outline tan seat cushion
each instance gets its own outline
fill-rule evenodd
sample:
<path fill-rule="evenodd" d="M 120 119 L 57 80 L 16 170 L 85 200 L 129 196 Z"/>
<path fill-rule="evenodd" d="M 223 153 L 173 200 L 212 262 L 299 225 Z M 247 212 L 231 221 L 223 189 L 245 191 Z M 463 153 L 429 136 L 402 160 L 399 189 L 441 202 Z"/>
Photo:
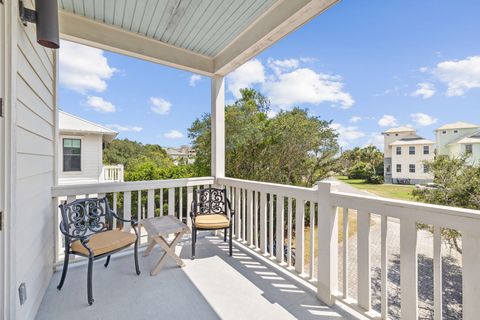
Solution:
<path fill-rule="evenodd" d="M 196 216 L 195 221 L 195 226 L 200 229 L 216 229 L 225 228 L 229 227 L 230 223 L 230 222 L 227 216 L 222 214 L 206 214 L 204 215 L 200 215 Z"/>
<path fill-rule="evenodd" d="M 133 244 L 136 240 L 136 235 L 131 233 L 125 232 L 118 230 L 110 230 L 91 235 L 87 246 L 93 250 L 94 256 L 98 256 L 121 248 Z M 82 254 L 88 256 L 88 251 L 81 243 L 79 239 L 71 243 L 71 250 Z"/>

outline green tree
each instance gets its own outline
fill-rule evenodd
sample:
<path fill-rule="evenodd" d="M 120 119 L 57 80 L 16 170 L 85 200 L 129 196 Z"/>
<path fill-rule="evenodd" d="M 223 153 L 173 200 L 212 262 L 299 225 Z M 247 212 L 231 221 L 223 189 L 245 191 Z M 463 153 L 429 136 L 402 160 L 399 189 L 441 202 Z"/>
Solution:
<path fill-rule="evenodd" d="M 226 174 L 232 177 L 253 180 L 288 184 L 310 186 L 318 180 L 326 178 L 335 166 L 335 156 L 338 152 L 337 135 L 330 127 L 330 122 L 308 115 L 307 111 L 299 108 L 294 108 L 290 111 L 282 111 L 270 119 L 267 115 L 270 108 L 268 100 L 258 92 L 252 89 L 241 89 L 242 97 L 232 105 L 226 106 L 225 114 L 226 130 Z M 202 175 L 210 175 L 211 139 L 211 126 L 209 114 L 205 114 L 192 124 L 189 130 L 189 135 L 197 154 L 195 165 L 198 173 Z"/>
<path fill-rule="evenodd" d="M 339 167 L 340 173 L 348 175 L 349 178 L 354 179 L 365 179 L 370 182 L 377 183 L 383 182 L 383 153 L 374 146 L 367 146 L 363 148 L 356 147 L 354 149 L 343 152 L 339 160 Z"/>

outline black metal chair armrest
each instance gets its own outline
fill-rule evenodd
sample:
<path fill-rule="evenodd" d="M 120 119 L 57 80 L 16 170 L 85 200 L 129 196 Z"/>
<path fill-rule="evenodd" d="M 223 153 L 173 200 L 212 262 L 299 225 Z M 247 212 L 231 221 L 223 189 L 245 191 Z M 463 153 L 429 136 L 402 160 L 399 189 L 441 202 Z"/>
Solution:
<path fill-rule="evenodd" d="M 228 208 L 229 211 L 231 216 L 234 216 L 235 214 L 235 210 L 232 209 L 231 203 L 229 199 L 227 198 L 226 197 L 226 201 Z"/>
<path fill-rule="evenodd" d="M 127 222 L 131 223 L 132 226 L 137 226 L 138 224 L 138 220 L 134 219 L 130 219 L 130 220 L 119 217 L 114 211 L 111 211 L 111 213 L 113 216 L 114 217 L 118 220 L 123 222 Z"/>

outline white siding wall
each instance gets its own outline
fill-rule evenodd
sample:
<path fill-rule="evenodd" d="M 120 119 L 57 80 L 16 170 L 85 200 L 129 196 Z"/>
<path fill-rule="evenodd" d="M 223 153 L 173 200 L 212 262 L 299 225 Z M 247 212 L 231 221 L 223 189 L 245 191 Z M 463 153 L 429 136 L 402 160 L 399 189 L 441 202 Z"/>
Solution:
<path fill-rule="evenodd" d="M 101 181 L 98 181 L 102 171 L 102 157 L 103 153 L 102 146 L 102 135 L 75 135 L 61 134 L 60 137 L 58 155 L 59 153 L 59 184 L 97 183 Z M 63 138 L 70 138 L 81 139 L 81 172 L 63 172 L 63 151 L 62 144 Z"/>
<path fill-rule="evenodd" d="M 423 152 L 424 145 L 415 145 L 415 155 L 409 155 L 409 145 L 401 145 L 402 151 L 402 155 L 396 155 L 396 146 L 393 146 L 392 153 L 392 177 L 394 180 L 398 178 L 402 179 L 421 180 L 429 180 L 433 179 L 432 173 L 424 173 L 423 166 L 424 168 L 423 161 L 432 161 L 434 158 L 434 149 L 433 145 L 429 145 L 430 149 L 430 153 L 428 155 L 424 155 Z M 409 173 L 409 164 L 415 164 L 415 173 Z M 396 168 L 399 163 L 401 166 L 401 173 L 397 173 Z"/>
<path fill-rule="evenodd" d="M 436 131 L 437 155 L 447 155 L 452 156 L 452 152 L 449 150 L 450 148 L 449 144 L 462 137 L 468 134 L 476 132 L 480 128 L 471 128 L 467 129 L 458 129 L 440 130 Z M 446 134 L 441 132 L 446 131 Z M 456 156 L 460 156 L 457 153 Z M 454 132 L 457 131 L 457 133 Z"/>
<path fill-rule="evenodd" d="M 10 257 L 13 263 L 10 314 L 13 319 L 34 319 L 41 300 L 51 278 L 54 258 L 54 231 L 51 194 L 51 188 L 55 182 L 56 172 L 55 159 L 56 113 L 56 59 L 54 51 L 39 46 L 36 42 L 35 26 L 30 24 L 25 28 L 18 19 L 18 3 L 8 1 L 4 3 L 9 10 L 7 14 L 11 16 L 11 41 L 6 45 L 12 56 L 11 77 L 15 83 L 11 86 L 8 118 L 11 124 L 12 176 L 11 186 L 12 204 L 10 211 L 12 219 L 10 243 L 13 248 Z M 21 307 L 16 290 L 23 281 L 26 285 L 28 296 L 26 303 Z M 31 8 L 35 7 L 31 0 L 26 0 L 26 6 Z"/>

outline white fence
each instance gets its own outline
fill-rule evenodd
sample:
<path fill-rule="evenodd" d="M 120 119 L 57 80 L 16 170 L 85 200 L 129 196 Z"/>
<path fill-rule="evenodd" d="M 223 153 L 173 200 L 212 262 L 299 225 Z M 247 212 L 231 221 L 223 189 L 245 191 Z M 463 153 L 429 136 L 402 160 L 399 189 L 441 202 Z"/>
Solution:
<path fill-rule="evenodd" d="M 102 174 L 101 172 L 100 182 L 123 182 L 124 180 L 124 166 L 120 164 L 118 165 L 107 165 L 102 167 Z"/>

